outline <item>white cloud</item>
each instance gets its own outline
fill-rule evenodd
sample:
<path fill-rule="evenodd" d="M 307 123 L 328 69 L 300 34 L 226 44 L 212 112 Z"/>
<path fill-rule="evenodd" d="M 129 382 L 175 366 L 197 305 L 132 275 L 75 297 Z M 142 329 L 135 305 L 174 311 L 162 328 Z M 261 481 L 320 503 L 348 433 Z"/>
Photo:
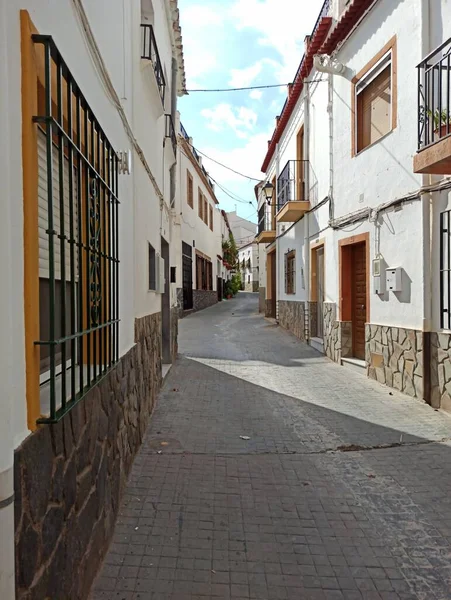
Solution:
<path fill-rule="evenodd" d="M 260 90 L 252 90 L 249 95 L 250 98 L 254 100 L 259 100 L 262 98 L 263 92 Z"/>
<path fill-rule="evenodd" d="M 250 85 L 261 72 L 263 65 L 263 61 L 257 61 L 254 65 L 241 69 L 231 69 L 231 78 L 229 81 L 229 85 L 232 87 L 245 87 Z"/>
<path fill-rule="evenodd" d="M 212 130 L 218 132 L 222 132 L 228 129 L 233 131 L 239 138 L 244 139 L 249 137 L 249 133 L 253 130 L 257 122 L 257 114 L 251 109 L 244 107 L 235 108 L 226 103 L 217 104 L 213 109 L 207 108 L 202 110 L 201 114 L 207 121 L 207 127 Z"/>
<path fill-rule="evenodd" d="M 258 179 L 264 178 L 260 170 L 263 159 L 262 149 L 267 148 L 267 142 L 271 134 L 268 131 L 254 135 L 247 139 L 244 146 L 234 148 L 230 150 L 221 151 L 216 147 L 206 147 L 203 151 L 217 161 L 226 165 L 241 173 Z M 246 179 L 219 165 L 205 158 L 202 162 L 213 177 L 226 186 L 232 182 L 246 183 Z M 250 199 L 254 199 L 253 195 Z"/>
<path fill-rule="evenodd" d="M 247 29 L 254 29 L 260 36 L 258 41 L 261 45 L 275 49 L 282 58 L 276 74 L 277 81 L 286 83 L 292 80 L 303 54 L 303 37 L 311 32 L 324 0 L 311 0 L 307 2 L 295 2 L 291 0 L 237 0 L 231 9 L 230 13 L 235 21 L 235 25 L 238 30 Z"/>

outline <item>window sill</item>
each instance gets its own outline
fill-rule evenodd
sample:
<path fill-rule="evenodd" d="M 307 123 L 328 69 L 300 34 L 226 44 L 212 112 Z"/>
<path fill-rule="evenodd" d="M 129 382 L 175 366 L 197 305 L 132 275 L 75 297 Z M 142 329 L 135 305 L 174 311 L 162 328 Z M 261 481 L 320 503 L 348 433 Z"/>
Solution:
<path fill-rule="evenodd" d="M 387 133 L 376 141 L 359 151 L 354 153 L 351 158 L 355 158 L 360 156 L 365 152 L 370 149 L 376 146 L 387 138 L 395 131 L 396 127 L 394 127 Z"/>

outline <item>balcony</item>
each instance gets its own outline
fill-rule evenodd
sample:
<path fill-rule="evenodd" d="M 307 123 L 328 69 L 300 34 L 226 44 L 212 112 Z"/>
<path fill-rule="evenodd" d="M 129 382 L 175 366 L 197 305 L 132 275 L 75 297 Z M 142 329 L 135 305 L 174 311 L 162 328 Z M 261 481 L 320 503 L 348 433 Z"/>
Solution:
<path fill-rule="evenodd" d="M 293 223 L 300 219 L 310 208 L 310 202 L 305 199 L 305 182 L 308 165 L 308 161 L 302 160 L 289 160 L 277 180 L 277 211 L 276 218 L 277 222 L 288 222 Z"/>
<path fill-rule="evenodd" d="M 269 206 L 265 202 L 260 208 L 258 212 L 258 233 L 256 237 L 256 242 L 260 244 L 269 244 L 276 240 L 276 233 L 275 228 Z"/>
<path fill-rule="evenodd" d="M 173 120 L 171 115 L 169 114 L 165 114 L 165 138 L 169 138 L 171 139 L 173 151 L 175 156 L 176 156 L 177 143 L 177 139 L 174 126 Z"/>
<path fill-rule="evenodd" d="M 446 175 L 451 173 L 451 43 L 450 38 L 425 58 L 417 67 L 418 75 L 418 151 L 414 158 L 414 173 Z"/>
<path fill-rule="evenodd" d="M 148 61 L 152 64 L 156 82 L 161 100 L 164 107 L 166 83 L 164 76 L 163 67 L 160 58 L 152 25 L 148 24 L 141 24 L 142 51 L 140 59 Z"/>

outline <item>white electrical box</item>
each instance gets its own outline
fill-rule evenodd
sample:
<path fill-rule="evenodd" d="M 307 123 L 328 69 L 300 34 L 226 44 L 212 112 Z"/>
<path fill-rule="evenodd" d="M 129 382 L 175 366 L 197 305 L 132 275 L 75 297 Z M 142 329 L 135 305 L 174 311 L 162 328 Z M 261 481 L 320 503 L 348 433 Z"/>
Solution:
<path fill-rule="evenodd" d="M 402 270 L 401 266 L 396 268 L 392 268 L 386 269 L 386 287 L 387 291 L 398 292 L 402 292 Z"/>
<path fill-rule="evenodd" d="M 385 270 L 386 264 L 383 258 L 375 258 L 372 263 L 372 269 L 374 289 L 374 293 L 378 295 L 383 295 L 386 291 L 386 277 Z"/>
<path fill-rule="evenodd" d="M 165 277 L 165 262 L 163 258 L 157 253 L 156 262 L 156 288 L 157 286 L 156 292 L 164 295 L 166 282 Z"/>

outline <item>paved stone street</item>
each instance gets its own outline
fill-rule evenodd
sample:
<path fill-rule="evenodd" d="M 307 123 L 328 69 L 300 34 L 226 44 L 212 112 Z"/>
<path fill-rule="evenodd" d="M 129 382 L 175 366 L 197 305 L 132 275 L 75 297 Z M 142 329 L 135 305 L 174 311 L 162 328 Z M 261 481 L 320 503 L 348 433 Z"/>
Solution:
<path fill-rule="evenodd" d="M 167 378 L 144 443 L 134 465 L 117 522 L 114 539 L 92 592 L 91 600 L 198 600 L 215 599 L 370 600 L 451 599 L 451 443 L 451 417 L 331 362 L 257 314 L 258 294 L 240 294 L 238 298 L 189 317 L 180 322 L 180 357 Z"/>

